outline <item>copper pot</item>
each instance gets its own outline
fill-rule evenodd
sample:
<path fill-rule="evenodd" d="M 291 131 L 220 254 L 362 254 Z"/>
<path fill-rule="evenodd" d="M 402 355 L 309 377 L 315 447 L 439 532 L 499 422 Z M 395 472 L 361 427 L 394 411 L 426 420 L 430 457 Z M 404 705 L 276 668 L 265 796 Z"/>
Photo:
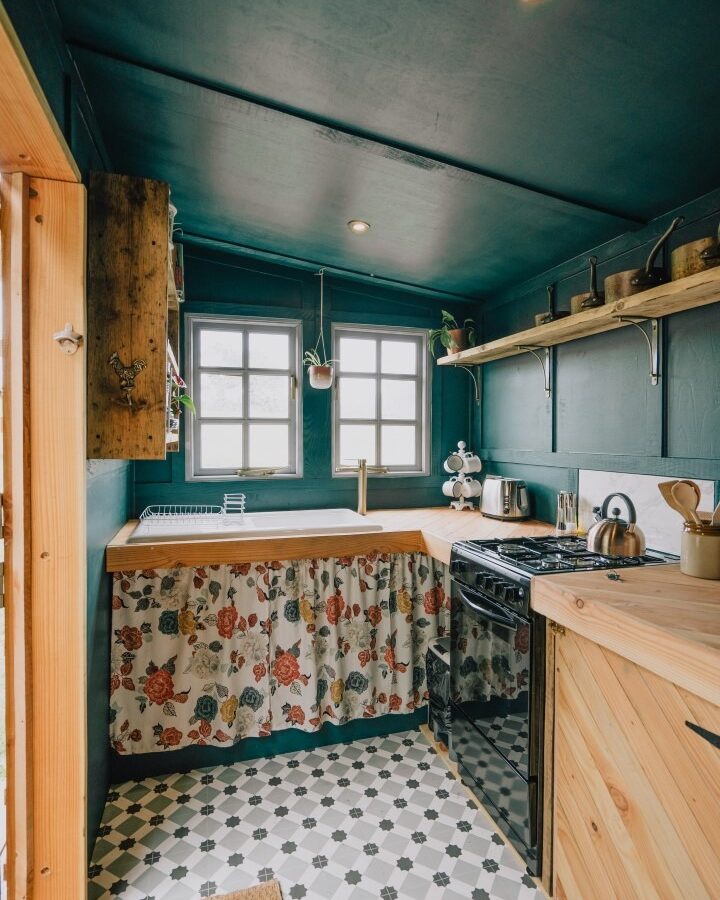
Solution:
<path fill-rule="evenodd" d="M 676 280 L 720 265 L 720 226 L 717 234 L 701 238 L 679 246 L 672 251 L 670 265 L 671 280 Z"/>
<path fill-rule="evenodd" d="M 610 303 L 641 292 L 666 282 L 667 278 L 664 267 L 654 265 L 657 256 L 675 229 L 684 221 L 684 217 L 680 216 L 674 219 L 670 225 L 657 241 L 650 252 L 644 267 L 622 271 L 606 278 L 604 283 L 606 303 Z"/>
<path fill-rule="evenodd" d="M 605 304 L 605 296 L 604 292 L 598 292 L 597 287 L 597 259 L 594 255 L 588 259 L 590 270 L 590 291 L 572 296 L 570 302 L 570 308 L 571 314 L 575 314 L 586 309 L 594 308 Z"/>

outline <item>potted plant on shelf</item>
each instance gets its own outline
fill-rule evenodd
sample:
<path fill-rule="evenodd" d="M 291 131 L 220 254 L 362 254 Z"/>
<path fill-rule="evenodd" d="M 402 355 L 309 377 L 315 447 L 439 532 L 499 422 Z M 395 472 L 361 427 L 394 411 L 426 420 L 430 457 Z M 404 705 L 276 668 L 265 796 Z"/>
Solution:
<path fill-rule="evenodd" d="M 475 324 L 473 318 L 466 318 L 460 327 L 454 316 L 446 310 L 441 310 L 441 326 L 435 329 L 431 329 L 429 333 L 429 345 L 433 358 L 437 356 L 438 341 L 446 350 L 448 355 L 461 351 L 475 345 Z"/>

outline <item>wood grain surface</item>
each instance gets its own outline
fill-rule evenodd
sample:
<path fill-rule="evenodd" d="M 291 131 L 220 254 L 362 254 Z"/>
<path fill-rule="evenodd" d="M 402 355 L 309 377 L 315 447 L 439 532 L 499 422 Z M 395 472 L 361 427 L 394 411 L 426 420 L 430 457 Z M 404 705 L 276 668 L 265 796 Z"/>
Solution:
<path fill-rule="evenodd" d="M 128 544 L 127 539 L 136 526 L 136 521 L 128 522 L 107 547 L 106 571 L 126 571 L 152 567 L 193 566 L 281 559 L 348 556 L 373 552 L 397 553 L 418 551 L 427 553 L 441 562 L 449 563 L 452 544 L 458 540 L 543 535 L 552 534 L 552 525 L 536 521 L 508 522 L 485 518 L 478 512 L 452 510 L 447 507 L 369 511 L 368 518 L 383 525 L 382 532 L 284 537 L 272 537 Z"/>
<path fill-rule="evenodd" d="M 21 172 L 33 176 L 78 183 L 81 179 L 80 172 L 61 130 L 57 123 L 5 9 L 0 3 L 0 172 L 14 173 Z"/>
<path fill-rule="evenodd" d="M 92 173 L 88 192 L 88 454 L 90 458 L 165 459 L 168 248 L 168 215 L 169 189 L 167 184 L 147 179 L 103 173 Z M 109 363 L 112 353 L 117 353 L 122 364 L 129 367 L 135 360 L 142 360 L 147 366 L 136 376 L 136 387 L 132 394 L 133 410 L 123 403 L 119 380 Z"/>
<path fill-rule="evenodd" d="M 681 573 L 678 564 L 619 570 L 620 581 L 610 580 L 607 572 L 589 572 L 533 577 L 531 594 L 533 608 L 549 618 L 715 704 L 720 706 L 720 582 L 697 579 Z"/>
<path fill-rule="evenodd" d="M 720 751 L 685 725 L 688 721 L 719 734 L 720 709 L 591 641 L 569 632 L 556 638 L 554 893 L 561 900 L 649 900 L 655 898 L 706 900 L 720 897 Z"/>

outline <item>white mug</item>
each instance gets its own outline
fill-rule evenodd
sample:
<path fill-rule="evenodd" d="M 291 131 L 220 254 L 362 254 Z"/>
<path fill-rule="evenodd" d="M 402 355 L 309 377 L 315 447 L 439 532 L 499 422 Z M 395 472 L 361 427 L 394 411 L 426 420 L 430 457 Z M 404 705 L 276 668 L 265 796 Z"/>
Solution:
<path fill-rule="evenodd" d="M 443 483 L 442 488 L 443 494 L 448 497 L 451 497 L 456 499 L 462 496 L 462 492 L 463 484 L 456 476 Z"/>
<path fill-rule="evenodd" d="M 467 476 L 460 481 L 462 497 L 463 496 L 467 498 L 480 496 L 482 492 L 482 483 L 469 476 Z"/>
<path fill-rule="evenodd" d="M 463 455 L 463 462 L 461 472 L 464 473 L 474 473 L 482 471 L 482 460 L 475 454 L 469 452 Z"/>
<path fill-rule="evenodd" d="M 445 471 L 450 474 L 456 474 L 463 469 L 464 461 L 462 456 L 457 452 L 452 452 L 446 459 L 443 464 Z"/>

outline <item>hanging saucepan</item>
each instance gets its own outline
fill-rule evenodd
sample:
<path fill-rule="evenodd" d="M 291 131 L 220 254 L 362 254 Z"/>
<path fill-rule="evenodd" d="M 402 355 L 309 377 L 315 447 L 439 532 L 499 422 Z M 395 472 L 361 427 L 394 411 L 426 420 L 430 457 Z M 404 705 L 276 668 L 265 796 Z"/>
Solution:
<path fill-rule="evenodd" d="M 617 273 L 606 278 L 604 283 L 605 293 L 605 299 L 608 304 L 643 291 L 666 282 L 667 278 L 664 267 L 655 265 L 656 257 L 674 230 L 684 221 L 684 217 L 680 216 L 675 218 L 653 247 L 643 268 L 630 269 Z"/>
<path fill-rule="evenodd" d="M 720 265 L 720 225 L 717 234 L 701 238 L 682 245 L 672 251 L 670 269 L 672 281 L 676 280 Z"/>
<path fill-rule="evenodd" d="M 551 322 L 557 319 L 566 317 L 571 314 L 567 311 L 556 311 L 554 303 L 555 297 L 555 285 L 551 284 L 546 287 L 548 302 L 548 307 L 547 311 L 535 315 L 535 325 L 538 326 Z"/>
<path fill-rule="evenodd" d="M 594 308 L 605 304 L 605 296 L 604 292 L 598 292 L 597 287 L 597 259 L 594 255 L 588 259 L 590 270 L 590 291 L 572 296 L 570 302 L 571 314 L 575 314 L 586 309 Z"/>

